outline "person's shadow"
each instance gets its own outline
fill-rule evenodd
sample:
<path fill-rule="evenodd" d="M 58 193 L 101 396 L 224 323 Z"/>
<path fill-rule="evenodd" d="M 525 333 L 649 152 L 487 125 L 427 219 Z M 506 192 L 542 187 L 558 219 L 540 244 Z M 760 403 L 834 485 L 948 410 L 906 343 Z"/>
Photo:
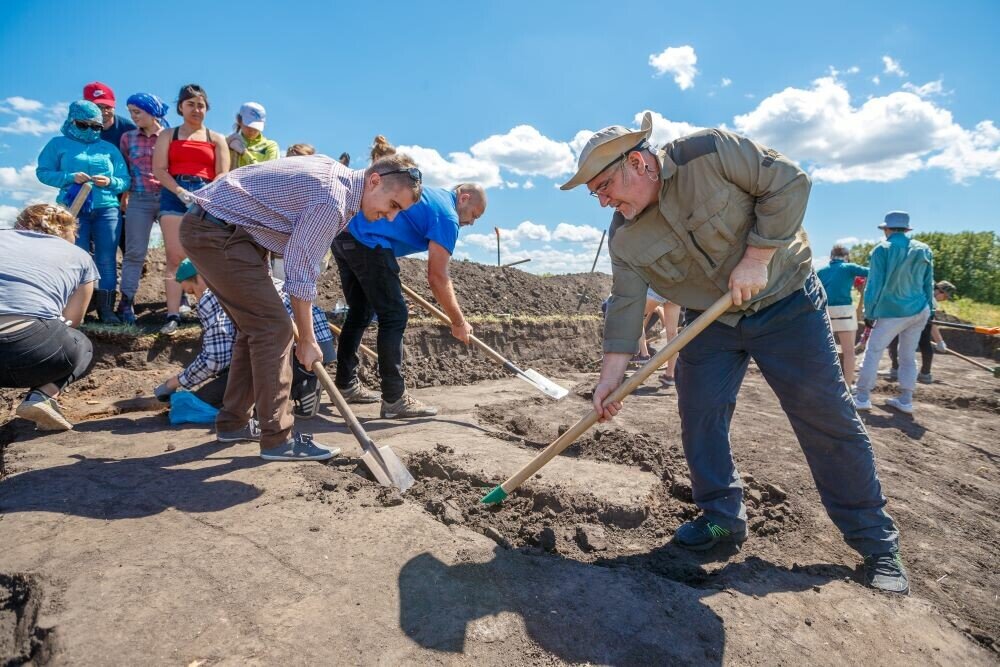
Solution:
<path fill-rule="evenodd" d="M 145 517 L 173 508 L 186 512 L 216 512 L 256 499 L 263 493 L 261 489 L 241 481 L 214 479 L 238 470 L 251 468 L 267 463 L 256 456 L 209 458 L 232 445 L 211 441 L 191 447 L 185 447 L 152 456 L 117 459 L 95 458 L 73 455 L 75 462 L 59 466 L 37 469 L 13 475 L 0 482 L 0 513 L 42 511 L 109 520 Z M 104 420 L 103 429 L 129 433 L 128 420 Z M 204 462 L 193 469 L 179 467 L 194 462 Z M 137 435 L 150 425 L 142 425 L 132 429 Z M 88 422 L 87 428 L 100 428 L 96 422 Z M 214 465 L 204 465 L 206 461 L 218 462 Z"/>
<path fill-rule="evenodd" d="M 709 575 L 695 563 L 686 574 L 667 564 L 679 558 L 670 552 L 677 548 L 667 545 L 646 554 L 609 559 L 591 565 L 555 556 L 532 555 L 496 546 L 491 562 L 448 565 L 426 552 L 407 561 L 399 574 L 400 624 L 407 636 L 424 648 L 456 654 L 464 653 L 467 634 L 483 641 L 496 641 L 513 632 L 509 615 L 496 617 L 508 611 L 520 617 L 531 640 L 565 662 L 615 665 L 722 664 L 725 648 L 725 628 L 721 618 L 701 600 L 726 589 L 761 597 L 774 592 L 801 591 L 850 574 L 851 570 L 843 566 L 820 565 L 793 571 L 753 557 Z M 687 585 L 677 583 L 677 574 Z"/>

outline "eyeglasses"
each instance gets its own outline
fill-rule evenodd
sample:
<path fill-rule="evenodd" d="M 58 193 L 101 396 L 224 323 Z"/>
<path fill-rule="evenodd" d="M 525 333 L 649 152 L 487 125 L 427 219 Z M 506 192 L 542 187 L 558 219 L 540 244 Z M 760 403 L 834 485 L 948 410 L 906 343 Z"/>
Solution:
<path fill-rule="evenodd" d="M 645 138 L 635 146 L 624 152 L 610 162 L 597 173 L 600 174 L 606 171 L 626 158 L 630 154 L 635 151 L 648 150 L 650 146 Z M 604 195 L 605 191 L 614 177 L 614 173 L 596 188 L 588 193 L 593 197 L 598 198 Z"/>
<path fill-rule="evenodd" d="M 87 129 L 99 130 L 103 129 L 103 125 L 101 123 L 91 122 L 79 120 L 73 120 L 74 124 L 77 128 L 86 130 Z"/>
<path fill-rule="evenodd" d="M 414 182 L 418 184 L 422 183 L 422 173 L 418 168 L 414 167 L 403 168 L 382 172 L 378 175 L 383 176 L 400 173 L 403 174 L 407 174 Z"/>

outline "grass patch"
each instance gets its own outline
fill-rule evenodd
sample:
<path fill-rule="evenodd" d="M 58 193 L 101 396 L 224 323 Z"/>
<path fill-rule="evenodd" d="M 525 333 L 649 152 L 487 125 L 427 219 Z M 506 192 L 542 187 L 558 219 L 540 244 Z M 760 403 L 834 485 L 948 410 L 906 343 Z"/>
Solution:
<path fill-rule="evenodd" d="M 938 310 L 949 314 L 976 325 L 992 327 L 1000 326 L 1000 305 L 983 303 L 962 297 L 958 297 L 938 304 Z"/>

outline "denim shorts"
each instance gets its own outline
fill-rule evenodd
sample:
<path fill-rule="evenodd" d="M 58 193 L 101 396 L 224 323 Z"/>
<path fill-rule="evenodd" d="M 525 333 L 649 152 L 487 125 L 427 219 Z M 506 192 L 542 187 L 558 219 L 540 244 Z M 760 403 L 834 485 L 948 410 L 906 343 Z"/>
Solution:
<path fill-rule="evenodd" d="M 160 215 L 173 215 L 182 216 L 187 212 L 188 206 L 181 201 L 174 193 L 164 186 L 160 193 Z M 208 180 L 203 178 L 194 176 L 179 175 L 173 177 L 178 185 L 189 192 L 194 191 L 208 184 Z"/>

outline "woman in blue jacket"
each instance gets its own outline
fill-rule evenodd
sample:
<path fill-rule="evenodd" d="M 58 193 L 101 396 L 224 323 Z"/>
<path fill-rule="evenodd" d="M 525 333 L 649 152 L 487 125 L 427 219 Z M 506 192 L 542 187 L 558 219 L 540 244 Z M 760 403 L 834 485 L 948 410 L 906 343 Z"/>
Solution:
<path fill-rule="evenodd" d="M 128 190 L 130 183 L 128 169 L 118 148 L 99 138 L 103 126 L 100 108 L 88 101 L 78 101 L 70 104 L 68 117 L 61 129 L 63 135 L 50 140 L 39 156 L 36 174 L 41 183 L 61 189 L 56 201 L 68 207 L 83 183 L 90 182 L 93 188 L 78 216 L 78 233 L 76 245 L 90 253 L 92 245 L 94 259 L 100 273 L 95 299 L 100 322 L 116 324 L 121 322 L 114 313 L 117 279 L 116 256 L 120 231 L 118 194 Z"/>

